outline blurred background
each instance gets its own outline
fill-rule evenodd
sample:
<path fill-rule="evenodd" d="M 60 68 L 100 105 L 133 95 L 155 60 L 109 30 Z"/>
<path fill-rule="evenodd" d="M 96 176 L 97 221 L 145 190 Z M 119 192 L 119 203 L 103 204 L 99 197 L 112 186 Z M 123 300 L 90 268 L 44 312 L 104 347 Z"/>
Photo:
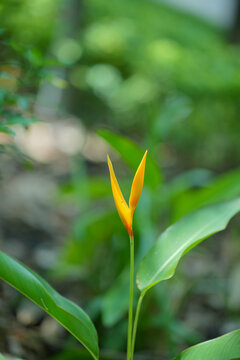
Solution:
<path fill-rule="evenodd" d="M 149 149 L 144 190 L 134 218 L 136 245 L 136 267 L 162 231 L 170 224 L 190 212 L 204 205 L 238 196 L 240 192 L 240 0 L 167 0 L 163 1 L 137 0 L 2 0 L 0 6 L 0 243 L 2 250 L 22 261 L 47 279 L 60 293 L 76 302 L 86 310 L 96 325 L 103 359 L 124 359 L 127 331 L 128 281 L 129 246 L 127 234 L 120 221 L 113 202 L 106 163 L 106 153 L 110 154 L 124 194 L 128 198 L 133 175 L 145 149 Z M 174 278 L 157 286 L 146 296 L 142 311 L 136 346 L 136 360 L 169 359 L 186 347 L 217 336 L 240 327 L 240 313 L 239 216 L 232 220 L 228 229 L 197 247 L 181 262 Z M 0 352 L 6 355 L 31 360 L 45 359 L 58 360 L 91 359 L 85 350 L 54 320 L 2 281 L 0 287 Z"/>

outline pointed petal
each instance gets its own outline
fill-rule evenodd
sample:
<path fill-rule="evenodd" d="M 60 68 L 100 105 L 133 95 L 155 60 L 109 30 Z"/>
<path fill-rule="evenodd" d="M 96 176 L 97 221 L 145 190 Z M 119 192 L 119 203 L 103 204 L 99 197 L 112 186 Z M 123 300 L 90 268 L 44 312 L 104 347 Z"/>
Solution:
<path fill-rule="evenodd" d="M 118 194 L 122 201 L 127 207 L 127 204 L 123 196 L 117 180 L 115 175 L 111 160 L 110 159 L 108 155 L 107 156 L 108 164 L 110 175 L 111 182 L 113 182 L 115 188 L 118 193 Z"/>
<path fill-rule="evenodd" d="M 123 196 L 116 178 L 110 158 L 107 156 L 109 170 L 113 196 L 117 210 L 121 219 L 129 234 L 133 233 L 132 232 L 132 218 L 130 210 Z"/>
<path fill-rule="evenodd" d="M 129 207 L 133 215 L 133 213 L 137 205 L 141 195 L 144 181 L 145 167 L 147 152 L 148 151 L 146 151 L 137 170 L 132 184 L 130 197 L 129 202 Z"/>

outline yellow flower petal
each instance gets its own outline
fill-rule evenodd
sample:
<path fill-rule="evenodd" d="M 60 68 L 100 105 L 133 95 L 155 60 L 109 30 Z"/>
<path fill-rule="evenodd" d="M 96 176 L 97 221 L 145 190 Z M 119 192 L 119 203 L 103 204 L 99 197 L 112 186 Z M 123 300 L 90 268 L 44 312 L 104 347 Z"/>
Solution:
<path fill-rule="evenodd" d="M 131 211 L 132 215 L 137 205 L 141 195 L 143 186 L 145 170 L 145 165 L 146 161 L 147 151 L 146 151 L 137 170 L 132 184 L 130 197 L 129 202 L 129 207 Z"/>
<path fill-rule="evenodd" d="M 110 175 L 112 190 L 113 195 L 116 207 L 120 217 L 130 236 L 131 234 L 132 236 L 132 217 L 131 212 L 123 196 L 116 178 L 110 158 L 107 155 L 108 164 Z"/>

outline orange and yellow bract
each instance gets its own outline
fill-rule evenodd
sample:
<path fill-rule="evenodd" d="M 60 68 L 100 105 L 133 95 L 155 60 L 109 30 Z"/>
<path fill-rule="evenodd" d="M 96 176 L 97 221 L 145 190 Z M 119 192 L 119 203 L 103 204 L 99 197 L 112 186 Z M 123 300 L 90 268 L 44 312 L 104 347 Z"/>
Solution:
<path fill-rule="evenodd" d="M 107 155 L 108 164 L 110 175 L 112 190 L 113 195 L 116 207 L 120 217 L 130 236 L 132 236 L 132 227 L 133 215 L 136 207 L 140 198 L 143 186 L 144 181 L 145 167 L 147 152 L 147 150 L 143 157 L 137 170 L 134 178 L 132 184 L 130 196 L 129 200 L 129 204 L 128 206 L 123 196 L 116 178 L 110 158 Z"/>

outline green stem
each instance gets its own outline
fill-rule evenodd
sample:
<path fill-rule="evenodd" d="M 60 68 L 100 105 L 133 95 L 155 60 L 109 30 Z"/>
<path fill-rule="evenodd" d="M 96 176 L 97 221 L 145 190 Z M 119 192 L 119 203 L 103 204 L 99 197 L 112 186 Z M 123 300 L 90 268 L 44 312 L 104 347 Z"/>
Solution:
<path fill-rule="evenodd" d="M 133 236 L 134 235 L 130 236 L 130 276 L 129 295 L 129 308 L 128 327 L 128 335 L 127 354 L 127 360 L 131 360 L 132 340 L 132 328 L 133 308 L 133 294 L 134 274 L 134 240 Z"/>
<path fill-rule="evenodd" d="M 132 347 L 131 360 L 133 360 L 134 354 L 135 342 L 137 330 L 139 315 L 142 303 L 145 294 L 144 290 L 142 293 L 141 291 L 140 297 L 139 297 L 137 306 L 135 318 L 134 323 L 133 329 L 132 342 Z"/>

